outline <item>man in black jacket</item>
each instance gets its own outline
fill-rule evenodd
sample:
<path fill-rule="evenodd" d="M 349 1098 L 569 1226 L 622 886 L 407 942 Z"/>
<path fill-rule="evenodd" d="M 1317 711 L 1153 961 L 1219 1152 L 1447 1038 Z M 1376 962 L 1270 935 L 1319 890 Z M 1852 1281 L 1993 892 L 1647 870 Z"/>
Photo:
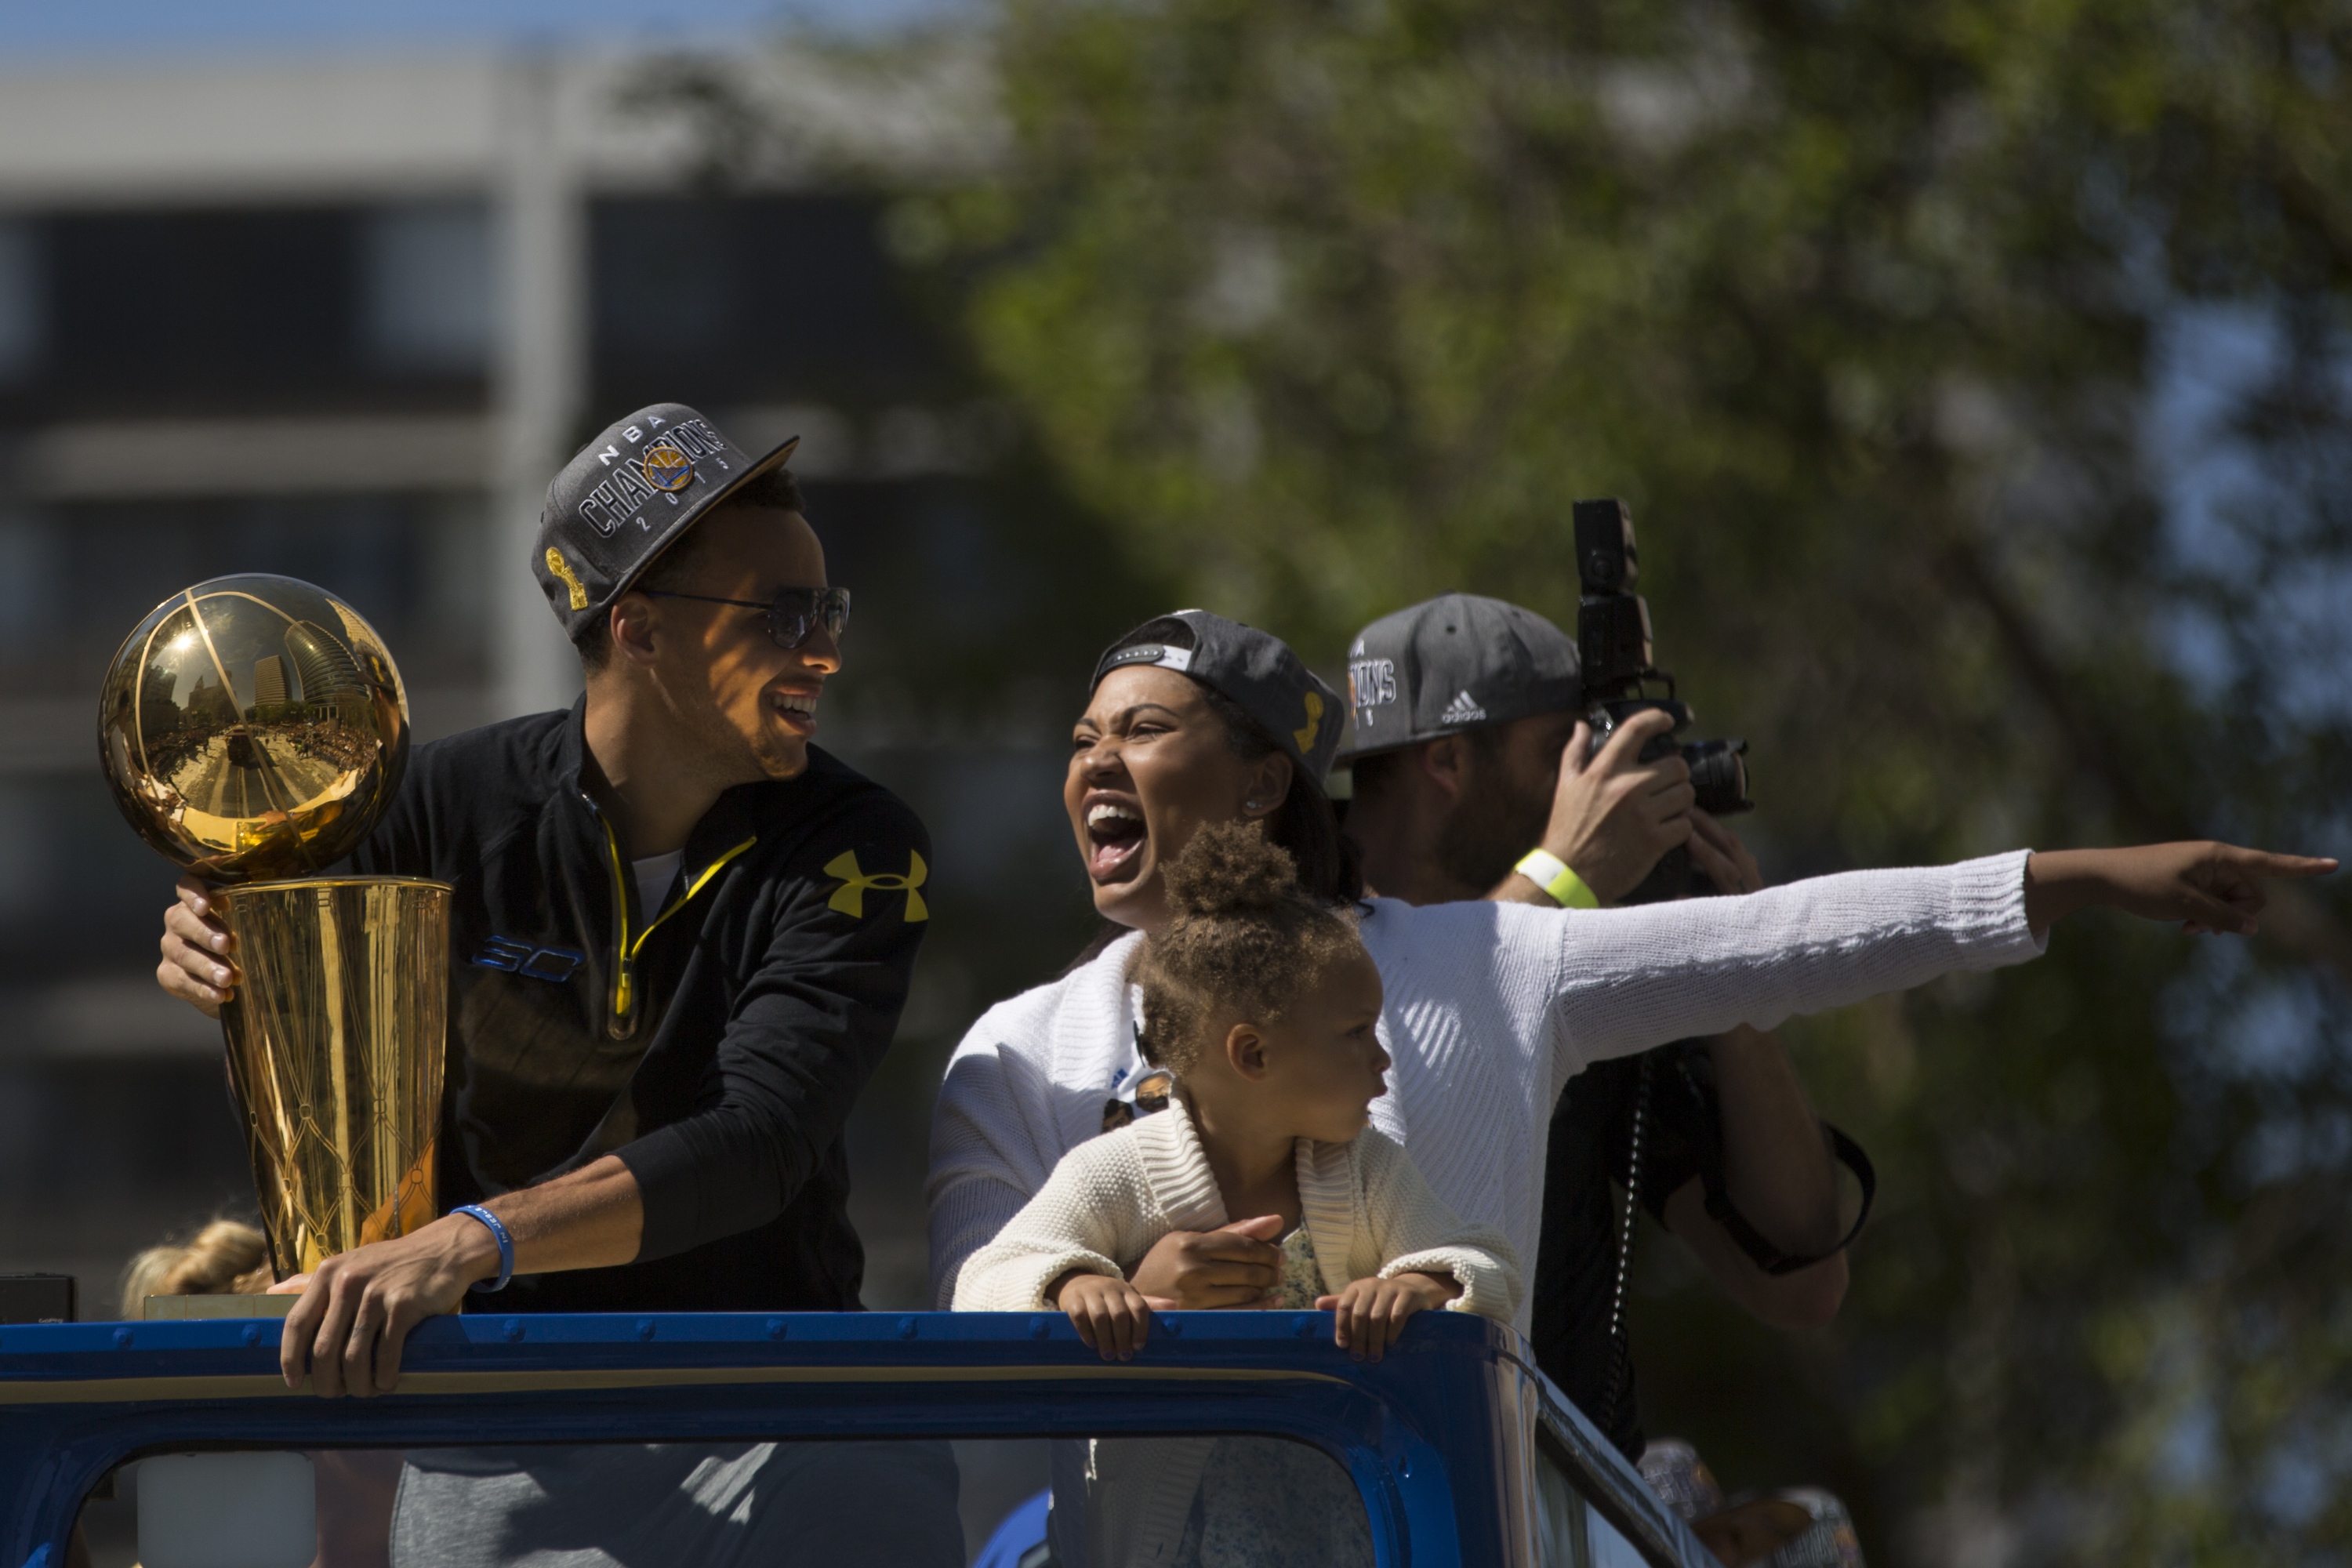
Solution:
<path fill-rule="evenodd" d="M 329 1258 L 310 1279 L 284 1329 L 280 1362 L 289 1384 L 366 1396 L 395 1385 L 404 1336 L 425 1316 L 456 1310 L 478 1290 L 493 1310 L 857 1310 L 864 1257 L 846 1214 L 846 1114 L 890 1043 L 927 920 L 928 837 L 899 800 L 810 743 L 825 680 L 838 670 L 849 595 L 827 584 L 823 552 L 784 466 L 794 442 L 753 459 L 688 407 L 667 403 L 620 420 L 576 456 L 551 485 L 531 566 L 586 667 L 585 696 L 572 710 L 509 721 L 419 747 L 389 812 L 351 863 L 356 873 L 425 876 L 453 884 L 450 1029 L 437 1179 L 446 1215 L 409 1235 Z M 168 913 L 158 979 L 165 990 L 214 1013 L 236 983 L 233 946 L 199 884 L 185 881 Z"/>
<path fill-rule="evenodd" d="M 899 799 L 808 743 L 849 613 L 783 465 L 795 441 L 753 459 L 683 405 L 653 405 L 604 431 L 549 486 L 531 567 L 586 668 L 580 703 L 425 744 L 351 870 L 452 883 L 449 1040 L 437 1172 L 446 1215 L 406 1236 L 326 1258 L 287 1319 L 279 1359 L 289 1386 L 363 1396 L 394 1389 L 408 1329 L 480 1293 L 496 1311 L 857 1310 L 864 1256 L 849 1220 L 844 1121 L 892 1038 L 927 920 L 929 838 Z M 393 1562 L 469 1568 L 541 1560 L 579 1563 L 963 1563 L 952 1457 L 944 1444 L 594 1445 L 409 1452 L 391 1530 Z M 236 984 L 236 945 L 193 880 L 163 919 L 162 987 L 215 1014 Z"/>

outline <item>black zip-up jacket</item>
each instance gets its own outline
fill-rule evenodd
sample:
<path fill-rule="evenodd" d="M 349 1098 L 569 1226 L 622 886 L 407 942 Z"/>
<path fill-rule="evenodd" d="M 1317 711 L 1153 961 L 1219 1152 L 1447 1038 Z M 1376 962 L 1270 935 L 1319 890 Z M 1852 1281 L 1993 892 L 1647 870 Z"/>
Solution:
<path fill-rule="evenodd" d="M 643 1192 L 643 1247 L 631 1265 L 517 1278 L 504 1292 L 467 1298 L 480 1310 L 858 1310 L 864 1258 L 845 1210 L 848 1179 L 843 1135 L 848 1111 L 891 1042 L 928 915 L 921 894 L 930 845 L 920 822 L 899 799 L 814 746 L 800 776 L 729 789 L 692 831 L 667 907 L 643 910 L 625 845 L 582 786 L 583 704 L 493 725 L 418 747 L 394 805 L 351 863 L 359 874 L 428 877 L 454 884 L 446 1085 L 437 1152 L 438 1203 L 442 1210 L 541 1182 L 613 1152 L 633 1172 Z"/>

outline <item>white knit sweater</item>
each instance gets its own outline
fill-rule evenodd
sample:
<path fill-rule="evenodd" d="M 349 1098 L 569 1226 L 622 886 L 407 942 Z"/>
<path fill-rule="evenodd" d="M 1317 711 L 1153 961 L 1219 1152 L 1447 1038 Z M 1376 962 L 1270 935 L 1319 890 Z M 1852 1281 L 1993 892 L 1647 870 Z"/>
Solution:
<path fill-rule="evenodd" d="M 1025 1311 L 1046 1307 L 1044 1292 L 1052 1282 L 1074 1268 L 1126 1278 L 1155 1243 L 1171 1231 L 1219 1229 L 1229 1218 L 1195 1124 L 1179 1098 L 1165 1110 L 1070 1150 L 1034 1197 L 961 1269 L 952 1304 L 957 1311 Z M 1437 1199 L 1399 1145 L 1369 1128 L 1349 1143 L 1297 1141 L 1295 1159 L 1303 1218 L 1326 1293 L 1337 1294 L 1356 1279 L 1415 1271 L 1453 1277 L 1464 1290 L 1449 1306 L 1508 1321 L 1518 1307 L 1522 1272 L 1507 1241 L 1492 1227 L 1466 1225 Z"/>
<path fill-rule="evenodd" d="M 1013 1311 L 1042 1310 L 1045 1287 L 1074 1268 L 1124 1277 L 1169 1231 L 1217 1229 L 1229 1217 L 1195 1125 L 1180 1098 L 1162 1111 L 1078 1145 L 1064 1155 L 1042 1188 L 992 1240 L 964 1261 L 954 1292 L 954 1310 Z M 1508 1243 L 1494 1228 L 1465 1224 L 1435 1197 L 1402 1148 L 1375 1129 L 1345 1144 L 1297 1140 L 1294 1153 L 1304 1223 L 1326 1292 L 1336 1294 L 1357 1279 L 1415 1271 L 1453 1276 L 1464 1289 L 1447 1307 L 1508 1321 L 1518 1308 L 1522 1275 Z M 1083 1467 L 1066 1451 L 1056 1465 L 1056 1497 L 1084 1503 L 1063 1539 L 1066 1548 L 1082 1542 L 1085 1563 L 1139 1567 L 1163 1563 L 1181 1537 L 1214 1438 L 1147 1438 L 1086 1442 Z"/>
<path fill-rule="evenodd" d="M 1549 1121 L 1565 1082 L 1589 1063 L 1745 1024 L 1759 1027 L 1921 984 L 1945 973 L 2021 963 L 2042 951 L 2026 924 L 2022 851 L 1944 868 L 1857 872 L 1805 880 L 1749 895 L 1603 910 L 1567 910 L 1477 901 L 1418 907 L 1375 899 L 1360 930 L 1386 986 L 1378 1035 L 1393 1059 L 1387 1095 L 1373 1102 L 1373 1126 L 1404 1147 L 1435 1194 L 1456 1215 L 1500 1229 L 1519 1258 L 1536 1255 Z M 935 1111 L 929 1189 L 934 1300 L 942 1309 L 954 1301 L 960 1268 L 1042 1189 L 1064 1153 L 1099 1134 L 1104 1101 L 1135 1068 L 1130 935 L 1069 975 L 991 1007 L 972 1026 L 950 1060 Z"/>

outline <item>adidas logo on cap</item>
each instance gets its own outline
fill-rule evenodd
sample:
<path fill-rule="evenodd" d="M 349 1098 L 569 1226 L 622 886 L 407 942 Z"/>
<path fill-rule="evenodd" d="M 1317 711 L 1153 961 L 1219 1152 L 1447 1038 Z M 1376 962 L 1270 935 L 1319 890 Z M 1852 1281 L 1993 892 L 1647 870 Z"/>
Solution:
<path fill-rule="evenodd" d="M 1475 722 L 1485 720 L 1486 716 L 1485 710 L 1475 702 L 1465 689 L 1458 693 L 1441 714 L 1439 722 L 1444 724 L 1457 724 Z"/>

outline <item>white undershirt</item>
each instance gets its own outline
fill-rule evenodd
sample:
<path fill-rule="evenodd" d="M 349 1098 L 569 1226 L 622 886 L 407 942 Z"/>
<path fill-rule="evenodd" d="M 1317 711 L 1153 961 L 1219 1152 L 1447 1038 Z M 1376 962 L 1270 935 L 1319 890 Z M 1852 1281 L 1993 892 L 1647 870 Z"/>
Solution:
<path fill-rule="evenodd" d="M 642 911 L 646 920 L 650 921 L 659 912 L 674 882 L 677 877 L 682 862 L 682 850 L 631 861 L 632 868 L 640 895 Z"/>

